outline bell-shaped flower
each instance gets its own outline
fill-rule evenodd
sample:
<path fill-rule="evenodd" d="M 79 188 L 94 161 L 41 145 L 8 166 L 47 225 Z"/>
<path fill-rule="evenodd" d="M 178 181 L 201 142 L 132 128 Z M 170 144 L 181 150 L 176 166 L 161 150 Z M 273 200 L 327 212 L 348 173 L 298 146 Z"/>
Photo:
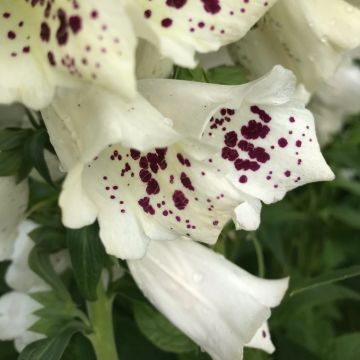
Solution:
<path fill-rule="evenodd" d="M 136 95 L 135 72 L 135 52 L 138 36 L 148 40 L 154 44 L 162 54 L 180 65 L 195 66 L 194 51 L 207 52 L 241 38 L 251 27 L 271 6 L 276 0 L 250 2 L 246 0 L 240 7 L 237 0 L 167 0 L 160 3 L 140 0 L 104 1 L 87 0 L 69 1 L 65 0 L 49 1 L 3 0 L 0 5 L 2 39 L 0 79 L 0 103 L 9 103 L 19 101 L 34 109 L 41 109 L 50 102 L 57 87 L 76 88 L 88 82 L 115 92 L 126 98 L 132 98 Z"/>
<path fill-rule="evenodd" d="M 139 81 L 139 89 L 143 96 L 139 102 L 123 105 L 118 99 L 96 89 L 91 89 L 86 93 L 67 92 L 57 99 L 55 105 L 44 113 L 52 142 L 64 168 L 69 171 L 60 199 L 65 226 L 74 228 L 90 224 L 98 218 L 100 225 L 100 235 L 108 252 L 122 258 L 137 258 L 144 255 L 149 240 L 169 240 L 184 236 L 208 243 L 214 243 L 225 223 L 233 216 L 238 227 L 250 230 L 256 229 L 260 221 L 261 200 L 268 204 L 281 199 L 287 191 L 309 182 L 332 179 L 333 175 L 322 156 L 317 142 L 312 114 L 295 97 L 295 78 L 290 72 L 278 66 L 270 74 L 255 82 L 238 86 L 227 86 L 160 79 Z M 172 120 L 180 139 L 169 137 L 157 127 L 151 128 L 149 121 L 155 113 Z M 125 136 L 114 143 L 114 124 L 122 124 Z M 101 137 L 101 145 L 110 144 L 103 149 L 99 147 Z"/>
<path fill-rule="evenodd" d="M 165 0 L 160 3 L 140 0 L 124 0 L 125 5 L 134 24 L 137 35 L 155 44 L 164 56 L 171 58 L 177 64 L 188 67 L 195 66 L 194 55 L 196 51 L 202 53 L 218 50 L 221 46 L 238 40 L 244 36 L 249 30 L 277 0 L 259 1 L 245 1 L 227 0 Z"/>
<path fill-rule="evenodd" d="M 87 81 L 117 92 L 126 97 L 135 96 L 134 57 L 136 40 L 131 23 L 124 9 L 121 1 L 104 0 L 100 2 L 92 0 L 66 1 L 68 0 L 49 1 L 3 0 L 0 5 L 2 43 L 0 58 L 2 65 L 0 69 L 0 103 L 19 101 L 32 108 L 39 109 L 48 104 L 52 97 L 57 86 L 76 87 Z"/>
<path fill-rule="evenodd" d="M 20 225 L 18 230 L 19 234 L 15 241 L 14 250 L 10 257 L 11 262 L 6 271 L 5 278 L 6 283 L 13 291 L 7 293 L 0 298 L 0 340 L 14 340 L 15 348 L 20 352 L 29 344 L 44 337 L 45 336 L 31 331 L 30 328 L 38 319 L 33 313 L 43 307 L 33 299 L 30 294 L 35 292 L 51 290 L 49 285 L 31 270 L 28 263 L 28 257 L 35 243 L 29 238 L 29 233 L 38 226 L 31 221 L 25 220 Z M 53 267 L 57 273 L 61 273 L 70 266 L 70 260 L 67 251 L 64 250 L 50 256 Z"/>
<path fill-rule="evenodd" d="M 308 90 L 313 91 L 323 82 L 331 77 L 342 60 L 344 53 L 360 45 L 360 5 L 352 5 L 344 0 L 279 0 L 259 23 L 240 41 L 231 47 L 235 58 L 248 68 L 254 77 L 260 76 L 267 72 L 273 65 L 280 64 L 294 72 L 300 82 L 304 83 Z"/>
<path fill-rule="evenodd" d="M 274 350 L 266 323 L 270 315 L 270 308 L 277 306 L 283 297 L 288 285 L 288 279 L 274 280 L 265 280 L 253 276 L 207 248 L 190 240 L 181 239 L 174 241 L 154 241 L 149 245 L 146 255 L 141 259 L 128 261 L 130 271 L 138 285 L 153 305 L 181 330 L 204 350 L 208 352 L 214 360 L 227 360 L 242 359 L 243 347 L 247 345 L 263 349 L 270 352 Z"/>
<path fill-rule="evenodd" d="M 14 340 L 14 344 L 17 351 L 21 352 L 24 347 L 30 343 L 40 339 L 45 336 L 28 330 L 37 320 L 37 317 L 32 313 L 41 308 L 41 305 L 31 298 L 28 294 L 14 291 L 5 294 L 0 297 L 0 340 L 5 341 Z"/>
<path fill-rule="evenodd" d="M 23 220 L 28 201 L 28 185 L 26 180 L 18 184 L 17 185 L 15 177 L 0 177 L 0 203 L 2 204 L 0 208 L 0 261 L 6 260 L 10 258 L 14 247 L 14 243 L 18 233 L 18 227 L 21 221 Z"/>

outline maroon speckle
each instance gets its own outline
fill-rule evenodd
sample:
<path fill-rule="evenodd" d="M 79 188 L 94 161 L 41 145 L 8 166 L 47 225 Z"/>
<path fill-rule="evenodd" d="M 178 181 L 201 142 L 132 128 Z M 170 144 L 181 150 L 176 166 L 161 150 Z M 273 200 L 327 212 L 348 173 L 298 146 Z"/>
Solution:
<path fill-rule="evenodd" d="M 152 14 L 152 11 L 149 9 L 148 9 L 144 11 L 144 17 L 146 18 L 150 18 Z"/>
<path fill-rule="evenodd" d="M 140 151 L 134 149 L 130 149 L 130 154 L 132 158 L 132 159 L 137 160 L 139 159 L 141 154 Z"/>
<path fill-rule="evenodd" d="M 289 120 L 292 124 L 293 123 L 295 122 L 295 118 L 294 117 L 290 117 Z"/>
<path fill-rule="evenodd" d="M 98 12 L 95 10 L 94 10 L 90 13 L 90 17 L 93 19 L 97 19 L 98 17 Z"/>
<path fill-rule="evenodd" d="M 246 139 L 252 139 L 254 140 L 259 138 L 260 136 L 263 140 L 266 137 L 270 130 L 269 126 L 264 125 L 261 123 L 254 120 L 250 120 L 246 127 L 245 125 L 241 127 L 241 133 L 244 137 Z"/>
<path fill-rule="evenodd" d="M 58 18 L 60 23 L 58 29 L 56 33 L 56 38 L 58 42 L 59 45 L 65 45 L 67 42 L 68 38 L 67 23 L 67 19 L 66 14 L 63 9 L 59 9 L 57 13 Z"/>
<path fill-rule="evenodd" d="M 196 190 L 195 189 L 192 184 L 191 180 L 183 171 L 180 176 L 181 183 L 182 183 L 184 187 L 192 191 Z"/>
<path fill-rule="evenodd" d="M 288 141 L 284 138 L 280 138 L 278 141 L 278 145 L 282 148 L 284 148 L 288 145 Z"/>
<path fill-rule="evenodd" d="M 296 141 L 296 146 L 299 147 L 303 146 L 302 145 L 302 142 L 299 140 Z"/>
<path fill-rule="evenodd" d="M 78 33 L 81 30 L 82 26 L 82 18 L 76 15 L 75 16 L 71 16 L 69 19 L 69 25 L 74 34 Z"/>
<path fill-rule="evenodd" d="M 139 173 L 139 176 L 142 182 L 147 183 L 151 180 L 152 176 L 150 172 L 148 170 L 142 169 L 141 169 Z"/>
<path fill-rule="evenodd" d="M 286 177 L 290 177 L 291 176 L 291 172 L 288 170 L 287 171 L 286 170 L 284 174 Z"/>
<path fill-rule="evenodd" d="M 174 8 L 179 9 L 183 7 L 187 2 L 187 0 L 167 0 L 166 3 L 167 6 L 172 7 L 176 7 Z"/>
<path fill-rule="evenodd" d="M 239 182 L 242 183 L 246 183 L 247 181 L 248 180 L 246 175 L 242 175 L 241 177 L 240 175 Z"/>
<path fill-rule="evenodd" d="M 266 123 L 270 122 L 272 118 L 271 117 L 268 113 L 258 107 L 258 106 L 255 105 L 250 107 L 251 112 L 258 115 L 262 121 L 264 121 Z"/>
<path fill-rule="evenodd" d="M 236 146 L 238 139 L 238 137 L 235 131 L 232 131 L 225 134 L 225 143 L 228 147 L 232 147 Z"/>
<path fill-rule="evenodd" d="M 42 41 L 47 42 L 50 40 L 50 28 L 46 22 L 42 22 L 40 28 L 40 37 Z"/>
<path fill-rule="evenodd" d="M 146 189 L 147 194 L 150 195 L 154 194 L 154 195 L 159 193 L 160 191 L 160 187 L 158 183 L 155 179 L 151 179 L 148 183 Z"/>
<path fill-rule="evenodd" d="M 12 40 L 16 38 L 16 33 L 13 31 L 9 31 L 7 35 L 8 37 L 8 38 Z"/>
<path fill-rule="evenodd" d="M 219 0 L 201 0 L 202 4 L 203 2 L 204 10 L 209 13 L 214 14 L 218 13 L 221 9 L 221 7 L 219 4 Z"/>
<path fill-rule="evenodd" d="M 234 161 L 239 155 L 236 149 L 232 149 L 228 147 L 224 147 L 222 150 L 222 155 L 221 153 L 222 158 L 226 159 L 230 161 Z"/>
<path fill-rule="evenodd" d="M 175 207 L 179 210 L 184 210 L 189 202 L 189 201 L 186 197 L 183 192 L 179 190 L 175 190 L 172 197 Z"/>
<path fill-rule="evenodd" d="M 48 59 L 50 64 L 53 66 L 57 65 L 56 64 L 55 58 L 53 53 L 50 50 L 47 54 Z"/>
<path fill-rule="evenodd" d="M 166 28 L 170 27 L 172 25 L 173 21 L 171 18 L 166 18 L 161 21 L 161 25 Z"/>

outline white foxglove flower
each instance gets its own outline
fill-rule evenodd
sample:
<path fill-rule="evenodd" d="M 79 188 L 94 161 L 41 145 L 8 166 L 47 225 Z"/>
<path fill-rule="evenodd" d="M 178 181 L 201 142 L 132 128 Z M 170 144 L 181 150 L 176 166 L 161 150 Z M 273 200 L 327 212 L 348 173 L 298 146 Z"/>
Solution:
<path fill-rule="evenodd" d="M 27 294 L 15 291 L 4 294 L 0 299 L 0 340 L 4 341 L 7 340 L 15 340 L 15 347 L 19 353 L 24 347 L 30 343 L 45 337 L 43 335 L 27 330 L 37 321 L 37 317 L 32 313 L 41 308 L 41 305 L 34 300 Z"/>
<path fill-rule="evenodd" d="M 104 1 L 86 0 L 70 1 L 66 0 L 46 1 L 3 0 L 0 6 L 1 26 L 3 37 L 0 58 L 3 65 L 0 70 L 0 103 L 9 103 L 19 101 L 34 109 L 41 109 L 50 102 L 57 87 L 75 88 L 89 82 L 117 93 L 126 98 L 132 98 L 136 95 L 135 76 L 135 52 L 138 36 L 147 39 L 157 47 L 162 55 L 181 65 L 195 66 L 194 51 L 207 52 L 241 38 L 250 28 L 271 6 L 276 0 L 251 2 L 245 1 L 240 7 L 237 0 L 169 0 L 153 3 L 141 0 Z"/>
<path fill-rule="evenodd" d="M 243 63 L 255 77 L 263 75 L 274 65 L 279 64 L 294 71 L 300 82 L 304 83 L 308 90 L 312 91 L 316 89 L 319 84 L 331 77 L 342 60 L 344 53 L 360 45 L 360 9 L 344 0 L 279 0 L 260 22 L 248 33 L 246 37 L 231 48 L 235 58 Z"/>
<path fill-rule="evenodd" d="M 2 204 L 0 208 L 0 261 L 2 261 L 10 258 L 13 251 L 14 243 L 18 233 L 18 227 L 21 221 L 23 220 L 28 201 L 28 184 L 26 180 L 16 185 L 16 181 L 15 177 L 0 177 L 0 203 Z"/>
<path fill-rule="evenodd" d="M 318 136 L 321 145 L 326 145 L 338 131 L 340 131 L 346 119 L 346 115 L 360 112 L 360 68 L 353 63 L 353 58 L 349 56 L 339 68 L 332 78 L 326 83 L 321 86 L 313 96 L 309 107 L 315 117 Z M 352 55 L 356 58 L 357 54 L 355 51 Z"/>
<path fill-rule="evenodd" d="M 333 175 L 322 157 L 316 138 L 312 114 L 304 108 L 303 103 L 295 99 L 295 80 L 292 74 L 278 66 L 269 75 L 255 82 L 239 86 L 226 86 L 171 80 L 140 80 L 139 88 L 144 98 L 125 107 L 117 98 L 95 89 L 79 94 L 67 92 L 44 114 L 52 142 L 65 169 L 69 171 L 60 199 L 65 226 L 74 228 L 90 224 L 98 218 L 101 230 L 100 235 L 108 252 L 122 258 L 138 258 L 144 255 L 149 240 L 167 240 L 185 236 L 208 243 L 215 243 L 224 224 L 233 216 L 238 227 L 253 230 L 259 226 L 261 202 L 270 203 L 282 199 L 287 191 L 309 182 L 332 179 Z M 147 123 L 155 111 L 171 119 L 182 138 L 168 147 L 164 147 L 171 139 L 157 127 L 152 129 Z M 106 125 L 123 123 L 125 135 L 118 143 L 113 142 L 114 137 L 113 128 Z M 99 140 L 104 146 L 108 137 L 109 148 L 101 149 Z"/>
<path fill-rule="evenodd" d="M 196 51 L 203 53 L 217 50 L 222 46 L 242 38 L 256 22 L 277 0 L 244 1 L 228 0 L 165 0 L 160 3 L 140 0 L 125 0 L 124 3 L 134 24 L 136 33 L 141 37 L 148 40 L 158 47 L 163 55 L 170 58 L 176 63 L 183 66 L 191 67 L 195 66 L 194 55 Z"/>
<path fill-rule="evenodd" d="M 31 251 L 35 244 L 27 235 L 38 226 L 30 220 L 24 220 L 19 227 L 19 234 L 15 241 L 14 250 L 10 258 L 11 262 L 7 269 L 5 276 L 5 281 L 13 291 L 7 293 L 0 298 L 0 340 L 14 340 L 15 347 L 19 353 L 29 344 L 44 337 L 44 335 L 30 331 L 29 328 L 39 319 L 32 313 L 43 307 L 32 298 L 30 294 L 36 292 L 50 290 L 50 286 L 31 270 L 28 263 L 28 258 Z M 70 260 L 67 251 L 63 250 L 55 254 L 51 255 L 51 261 L 57 273 L 61 273 L 70 266 Z"/>
<path fill-rule="evenodd" d="M 208 352 L 214 360 L 228 360 L 241 359 L 244 346 L 248 344 L 272 352 L 273 348 L 265 322 L 270 316 L 270 308 L 277 306 L 283 297 L 288 285 L 288 279 L 276 280 L 266 280 L 255 277 L 203 246 L 189 240 L 180 239 L 175 241 L 155 241 L 150 244 L 145 257 L 139 260 L 128 261 L 129 268 L 138 285 L 156 308 L 204 350 Z M 259 329 L 260 337 L 256 334 Z"/>
<path fill-rule="evenodd" d="M 40 109 L 49 103 L 57 86 L 77 87 L 86 81 L 91 81 L 98 85 L 117 92 L 126 97 L 135 96 L 134 58 L 136 39 L 129 19 L 123 8 L 122 1 L 104 0 L 100 2 L 93 0 L 66 1 L 68 0 L 46 1 L 2 0 L 0 6 L 2 38 L 0 78 L 0 103 L 8 103 L 19 101 L 32 108 Z"/>

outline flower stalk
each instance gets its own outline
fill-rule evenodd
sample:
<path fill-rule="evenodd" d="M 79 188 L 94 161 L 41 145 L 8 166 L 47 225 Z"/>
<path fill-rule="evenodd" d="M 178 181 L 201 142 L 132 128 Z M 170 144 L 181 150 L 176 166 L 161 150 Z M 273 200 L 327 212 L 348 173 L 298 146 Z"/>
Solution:
<path fill-rule="evenodd" d="M 99 360 L 117 360 L 118 358 L 114 334 L 112 312 L 114 296 L 108 297 L 101 281 L 100 280 L 98 287 L 98 300 L 91 302 L 87 302 L 87 306 L 89 319 L 92 325 L 92 333 L 88 337 L 92 344 L 97 358 Z"/>

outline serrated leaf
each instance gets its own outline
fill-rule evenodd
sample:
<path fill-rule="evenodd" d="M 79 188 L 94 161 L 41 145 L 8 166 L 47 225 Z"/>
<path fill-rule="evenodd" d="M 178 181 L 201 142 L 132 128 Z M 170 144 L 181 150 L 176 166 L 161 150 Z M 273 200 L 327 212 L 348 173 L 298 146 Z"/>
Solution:
<path fill-rule="evenodd" d="M 95 301 L 97 298 L 97 286 L 105 263 L 106 253 L 104 247 L 99 238 L 99 230 L 97 224 L 95 224 L 76 230 L 72 230 L 68 229 L 67 238 L 67 242 L 76 281 L 80 291 L 85 298 L 90 301 Z"/>
<path fill-rule="evenodd" d="M 18 359 L 19 360 L 60 360 L 63 354 L 69 343 L 71 338 L 75 333 L 79 331 L 79 327 L 69 327 L 60 332 L 59 334 L 53 337 L 40 340 L 32 343 L 25 348 L 20 355 Z"/>
<path fill-rule="evenodd" d="M 184 353 L 193 351 L 196 349 L 196 345 L 161 314 L 149 305 L 139 302 L 135 302 L 133 306 L 135 320 L 141 332 L 155 345 L 164 351 L 179 353 Z"/>

